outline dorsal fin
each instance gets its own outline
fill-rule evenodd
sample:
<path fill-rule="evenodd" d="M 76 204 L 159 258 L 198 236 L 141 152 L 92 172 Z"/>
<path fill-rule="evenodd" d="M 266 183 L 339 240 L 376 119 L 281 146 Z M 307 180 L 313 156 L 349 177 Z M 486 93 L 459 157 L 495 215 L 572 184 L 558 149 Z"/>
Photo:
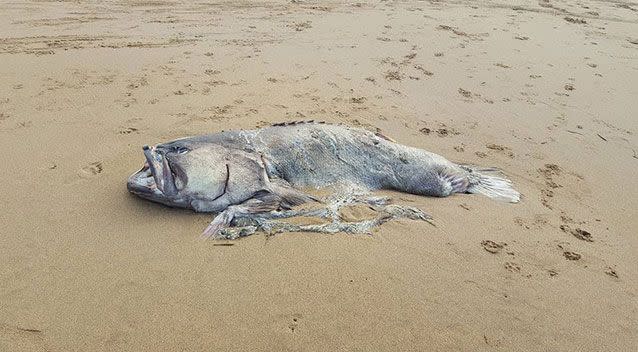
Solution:
<path fill-rule="evenodd" d="M 376 136 L 378 137 L 394 143 L 397 141 L 385 135 L 379 130 L 378 129 L 375 133 Z"/>
<path fill-rule="evenodd" d="M 324 121 L 306 120 L 301 120 L 299 121 L 292 121 L 286 122 L 274 123 L 270 126 L 274 127 L 278 127 L 291 126 L 305 124 L 326 124 L 328 123 Z"/>
<path fill-rule="evenodd" d="M 305 120 L 306 121 L 302 120 L 298 121 L 294 121 L 275 123 L 270 126 L 275 127 L 283 127 L 299 125 L 304 124 L 324 124 L 336 126 L 343 126 L 350 127 L 343 123 L 330 123 L 325 121 Z M 391 142 L 395 143 L 397 141 L 383 134 L 378 127 L 374 134 L 378 137 Z"/>

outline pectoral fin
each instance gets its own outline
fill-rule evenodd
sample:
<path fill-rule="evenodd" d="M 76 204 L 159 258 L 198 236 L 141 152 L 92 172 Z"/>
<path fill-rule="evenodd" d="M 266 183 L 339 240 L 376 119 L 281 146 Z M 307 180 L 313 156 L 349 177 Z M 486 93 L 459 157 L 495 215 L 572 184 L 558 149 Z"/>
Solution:
<path fill-rule="evenodd" d="M 281 199 L 280 205 L 284 208 L 290 209 L 290 208 L 309 202 L 318 202 L 318 199 L 310 195 L 300 191 L 294 188 L 283 181 L 278 181 L 276 182 L 271 182 L 269 186 L 270 186 L 270 191 Z"/>
<path fill-rule="evenodd" d="M 218 214 L 203 232 L 202 235 L 203 238 L 213 238 L 217 237 L 222 229 L 229 227 L 234 219 L 238 217 L 243 217 L 261 213 L 265 213 L 277 210 L 281 207 L 281 199 L 279 196 L 266 191 L 262 191 L 257 193 L 250 199 L 240 204 L 230 206 Z"/>
<path fill-rule="evenodd" d="M 217 215 L 202 234 L 202 238 L 214 238 L 220 235 L 221 230 L 230 226 L 235 218 L 267 213 L 284 209 L 288 210 L 295 206 L 312 201 L 318 201 L 316 198 L 295 189 L 284 181 L 280 180 L 273 182 L 269 182 L 266 190 L 262 190 L 252 195 L 252 197 L 242 203 L 235 205 L 231 205 Z"/>
<path fill-rule="evenodd" d="M 214 237 L 219 234 L 222 229 L 227 227 L 230 225 L 236 214 L 236 206 L 231 206 L 226 209 L 218 214 L 203 232 L 201 237 L 205 239 L 209 238 Z"/>

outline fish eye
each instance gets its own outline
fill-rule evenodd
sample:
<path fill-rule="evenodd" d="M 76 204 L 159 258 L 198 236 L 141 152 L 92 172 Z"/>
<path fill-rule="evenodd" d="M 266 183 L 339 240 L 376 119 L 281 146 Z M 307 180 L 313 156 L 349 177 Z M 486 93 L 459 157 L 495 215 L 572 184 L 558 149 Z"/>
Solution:
<path fill-rule="evenodd" d="M 185 147 L 177 146 L 175 146 L 171 148 L 171 152 L 176 153 L 181 155 L 185 154 L 189 152 L 189 149 Z"/>

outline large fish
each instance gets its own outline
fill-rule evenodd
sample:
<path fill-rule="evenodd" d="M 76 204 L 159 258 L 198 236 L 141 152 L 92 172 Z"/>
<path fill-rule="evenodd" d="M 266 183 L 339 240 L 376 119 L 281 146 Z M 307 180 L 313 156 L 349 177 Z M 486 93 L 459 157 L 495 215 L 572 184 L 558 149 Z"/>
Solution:
<path fill-rule="evenodd" d="M 496 169 L 456 164 L 436 154 L 420 149 L 399 144 L 380 134 L 357 128 L 309 121 L 280 124 L 253 130 L 229 131 L 208 135 L 191 137 L 143 148 L 146 162 L 143 168 L 128 179 L 128 190 L 138 196 L 174 207 L 190 208 L 198 212 L 219 213 L 204 232 L 204 236 L 216 236 L 237 218 L 268 214 L 276 217 L 296 205 L 316 200 L 299 189 L 342 185 L 341 189 L 375 190 L 386 189 L 428 196 L 445 197 L 455 193 L 477 193 L 502 201 L 517 203 L 521 195 L 513 189 L 510 181 L 500 176 Z M 332 226 L 332 231 L 349 229 L 342 226 Z"/>

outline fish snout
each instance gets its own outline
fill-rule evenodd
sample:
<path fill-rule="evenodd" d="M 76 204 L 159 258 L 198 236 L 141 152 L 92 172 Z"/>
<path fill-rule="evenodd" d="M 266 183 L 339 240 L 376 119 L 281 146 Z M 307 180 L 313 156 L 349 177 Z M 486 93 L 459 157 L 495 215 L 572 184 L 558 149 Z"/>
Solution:
<path fill-rule="evenodd" d="M 130 176 L 127 183 L 127 189 L 132 193 L 143 196 L 144 195 L 151 195 L 156 192 L 158 192 L 157 188 L 149 167 L 148 163 L 144 163 L 143 167 L 138 171 Z"/>
<path fill-rule="evenodd" d="M 149 147 L 148 145 L 144 145 L 142 149 L 146 159 L 147 164 L 149 165 L 149 169 L 157 187 L 165 196 L 169 197 L 174 196 L 178 193 L 174 178 L 168 161 L 165 155 L 158 153 L 155 147 Z"/>

